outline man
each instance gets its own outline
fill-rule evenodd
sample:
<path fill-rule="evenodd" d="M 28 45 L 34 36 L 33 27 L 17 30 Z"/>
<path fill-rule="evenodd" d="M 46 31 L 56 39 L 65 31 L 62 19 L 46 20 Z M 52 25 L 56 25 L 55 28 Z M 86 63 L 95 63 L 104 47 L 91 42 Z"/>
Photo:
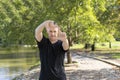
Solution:
<path fill-rule="evenodd" d="M 37 41 L 37 43 L 40 53 L 41 69 L 40 76 L 39 80 L 66 80 L 65 70 L 64 69 L 64 59 L 65 53 L 69 48 L 68 40 L 65 32 L 61 32 L 61 31 L 58 25 L 54 23 L 56 22 L 49 20 L 48 20 L 46 21 L 45 21 L 36 28 L 35 33 L 35 37 Z M 42 32 L 44 28 L 46 29 L 48 36 L 48 38 L 45 37 Z"/>

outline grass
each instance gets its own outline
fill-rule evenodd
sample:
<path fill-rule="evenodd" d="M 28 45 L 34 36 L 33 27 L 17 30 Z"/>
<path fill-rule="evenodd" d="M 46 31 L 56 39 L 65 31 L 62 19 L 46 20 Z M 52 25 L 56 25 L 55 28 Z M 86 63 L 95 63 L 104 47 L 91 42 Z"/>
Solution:
<path fill-rule="evenodd" d="M 69 48 L 71 49 L 81 49 L 85 46 L 82 44 L 74 44 L 74 45 Z"/>
<path fill-rule="evenodd" d="M 120 59 L 120 41 L 115 41 L 117 42 L 113 42 L 111 43 L 112 47 L 113 48 L 109 48 L 109 43 L 107 42 L 100 43 L 96 43 L 95 48 L 94 54 L 112 54 L 112 58 Z M 70 48 L 70 49 L 77 50 L 79 50 L 84 51 L 85 49 L 84 50 L 84 45 L 82 44 L 75 44 L 71 47 Z M 85 51 L 90 51 L 90 49 L 88 49 Z"/>
<path fill-rule="evenodd" d="M 40 65 L 40 61 L 37 62 L 28 69 L 31 70 L 39 66 Z"/>
<path fill-rule="evenodd" d="M 112 57 L 112 58 L 119 59 L 120 59 L 120 53 L 115 53 L 117 54 L 113 54 Z"/>
<path fill-rule="evenodd" d="M 96 43 L 96 47 L 97 49 L 110 50 L 115 50 L 119 49 L 120 51 L 120 41 L 114 41 L 116 42 L 112 42 L 111 45 L 112 48 L 109 48 L 109 43 L 107 42 L 100 43 Z"/>
<path fill-rule="evenodd" d="M 111 45 L 112 48 L 109 48 L 109 43 L 108 42 L 98 43 L 95 44 L 96 50 L 120 50 L 120 41 L 118 42 L 117 40 L 116 42 L 112 42 Z M 84 48 L 84 44 L 74 44 L 74 45 L 69 48 L 71 49 L 83 49 Z"/>

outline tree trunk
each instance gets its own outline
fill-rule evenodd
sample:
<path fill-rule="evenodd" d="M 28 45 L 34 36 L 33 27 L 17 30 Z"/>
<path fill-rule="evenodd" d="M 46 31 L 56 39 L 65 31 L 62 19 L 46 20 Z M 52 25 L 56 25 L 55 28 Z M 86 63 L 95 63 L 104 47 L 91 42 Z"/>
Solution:
<path fill-rule="evenodd" d="M 70 51 L 70 49 L 67 53 L 67 62 L 68 64 L 72 63 L 72 59 Z"/>
<path fill-rule="evenodd" d="M 109 48 L 112 48 L 111 43 L 110 41 L 109 44 Z"/>
<path fill-rule="evenodd" d="M 69 46 L 73 46 L 73 42 L 71 38 L 72 37 L 68 37 Z"/>
<path fill-rule="evenodd" d="M 71 55 L 70 50 L 67 52 L 67 62 L 68 64 L 72 63 L 72 59 Z M 73 45 L 71 37 L 68 37 L 69 46 L 72 46 Z"/>
<path fill-rule="evenodd" d="M 69 30 L 70 32 L 71 28 L 69 21 L 68 23 L 67 30 L 69 32 L 68 35 L 69 35 L 68 38 L 69 46 L 72 46 L 73 44 L 72 38 L 71 38 Z M 72 59 L 71 55 L 70 50 L 67 52 L 67 62 L 68 64 L 72 63 Z"/>
<path fill-rule="evenodd" d="M 90 48 L 90 44 L 86 43 L 85 44 L 84 48 L 86 49 Z"/>
<path fill-rule="evenodd" d="M 91 51 L 95 51 L 95 41 L 91 46 Z"/>

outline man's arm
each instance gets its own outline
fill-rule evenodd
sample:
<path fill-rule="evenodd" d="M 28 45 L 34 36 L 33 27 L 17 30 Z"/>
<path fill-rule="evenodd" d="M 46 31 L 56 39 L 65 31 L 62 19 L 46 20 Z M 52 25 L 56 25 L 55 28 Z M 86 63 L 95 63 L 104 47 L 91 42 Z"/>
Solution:
<path fill-rule="evenodd" d="M 68 50 L 69 48 L 69 43 L 67 38 L 63 41 L 62 45 L 64 50 Z"/>
<path fill-rule="evenodd" d="M 60 28 L 59 30 L 59 34 L 58 39 L 62 41 L 62 46 L 64 50 L 68 50 L 69 48 L 69 44 L 66 33 L 65 32 L 61 32 Z"/>
<path fill-rule="evenodd" d="M 44 22 L 38 26 L 35 30 L 35 36 L 36 40 L 40 42 L 42 40 L 43 36 L 42 32 L 45 26 L 45 22 Z"/>
<path fill-rule="evenodd" d="M 50 20 L 46 20 L 48 21 L 45 21 L 38 26 L 35 30 L 35 36 L 36 40 L 40 42 L 42 40 L 43 36 L 42 32 L 44 28 L 46 28 L 47 27 L 49 22 L 50 22 Z"/>

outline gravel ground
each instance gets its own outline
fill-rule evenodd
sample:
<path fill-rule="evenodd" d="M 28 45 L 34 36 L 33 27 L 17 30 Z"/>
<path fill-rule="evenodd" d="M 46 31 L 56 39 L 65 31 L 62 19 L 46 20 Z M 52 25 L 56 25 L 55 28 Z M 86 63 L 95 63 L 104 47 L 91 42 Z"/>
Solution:
<path fill-rule="evenodd" d="M 74 65 L 68 66 L 70 67 L 65 67 L 67 78 L 67 80 L 120 80 L 120 69 L 117 69 L 116 67 L 105 63 L 97 60 L 94 60 L 94 59 L 81 56 L 78 55 L 74 53 L 73 55 L 72 53 L 72 57 L 73 61 L 77 61 L 78 63 Z M 20 76 L 15 78 L 14 80 L 38 80 L 39 76 L 40 67 L 37 67 L 25 73 L 20 75 Z M 66 62 L 66 59 L 65 60 Z"/>

